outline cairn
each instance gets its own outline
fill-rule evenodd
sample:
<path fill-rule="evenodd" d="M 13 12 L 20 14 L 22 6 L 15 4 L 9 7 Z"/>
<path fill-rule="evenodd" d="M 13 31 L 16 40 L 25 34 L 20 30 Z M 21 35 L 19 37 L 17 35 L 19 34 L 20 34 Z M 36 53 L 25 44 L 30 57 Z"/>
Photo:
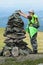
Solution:
<path fill-rule="evenodd" d="M 25 34 L 26 33 L 24 29 L 24 23 L 23 20 L 21 18 L 18 12 L 18 11 L 15 11 L 15 13 L 14 13 L 9 17 L 9 20 L 8 20 L 7 26 L 5 30 L 4 36 L 6 37 L 6 40 L 4 41 L 5 43 L 7 45 L 5 46 L 3 55 L 7 55 L 7 56 L 10 56 L 12 54 L 13 56 L 18 56 L 19 53 L 18 53 L 18 49 L 20 49 L 21 53 L 22 53 L 21 49 L 23 50 L 24 49 L 25 50 L 27 48 L 27 44 L 23 40 L 24 38 L 26 38 Z M 8 50 L 9 48 L 8 47 L 11 47 L 10 54 Z M 26 53 L 27 52 L 27 50 L 24 53 Z M 6 47 L 6 46 L 8 46 Z M 16 51 L 15 50 L 16 49 Z M 8 53 L 6 54 L 6 53 Z M 7 52 L 6 51 L 7 51 Z"/>

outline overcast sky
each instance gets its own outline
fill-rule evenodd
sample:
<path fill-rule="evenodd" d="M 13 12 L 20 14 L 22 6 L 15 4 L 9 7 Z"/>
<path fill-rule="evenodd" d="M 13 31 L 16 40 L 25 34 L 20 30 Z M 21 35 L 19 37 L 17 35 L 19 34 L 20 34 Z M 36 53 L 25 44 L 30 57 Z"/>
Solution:
<path fill-rule="evenodd" d="M 27 11 L 31 9 L 38 10 L 36 11 L 41 10 L 43 10 L 43 0 L 0 0 L 0 15 L 5 15 L 3 14 L 7 15 L 9 12 L 9 14 L 14 11 L 18 9 L 20 9 L 24 11 L 24 10 Z"/>

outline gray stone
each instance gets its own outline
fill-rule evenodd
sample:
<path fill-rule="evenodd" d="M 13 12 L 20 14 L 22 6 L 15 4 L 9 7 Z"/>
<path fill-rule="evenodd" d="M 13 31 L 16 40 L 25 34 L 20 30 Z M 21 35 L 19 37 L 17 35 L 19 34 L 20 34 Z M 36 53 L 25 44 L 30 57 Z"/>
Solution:
<path fill-rule="evenodd" d="M 12 51 L 12 56 L 14 56 L 14 57 L 19 55 L 19 51 L 18 47 L 14 46 L 16 47 L 13 47 L 11 53 Z"/>
<path fill-rule="evenodd" d="M 39 65 L 43 65 L 43 63 L 39 63 L 41 64 L 37 64 Z"/>

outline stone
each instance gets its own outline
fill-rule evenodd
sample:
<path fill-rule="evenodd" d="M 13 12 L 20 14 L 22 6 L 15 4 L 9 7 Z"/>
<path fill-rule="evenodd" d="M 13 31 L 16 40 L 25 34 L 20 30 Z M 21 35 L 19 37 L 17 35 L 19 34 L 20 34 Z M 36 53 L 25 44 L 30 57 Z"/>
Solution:
<path fill-rule="evenodd" d="M 43 63 L 39 63 L 41 64 L 37 64 L 39 65 L 43 65 Z"/>
<path fill-rule="evenodd" d="M 20 54 L 19 53 L 18 47 L 14 46 L 16 47 L 13 47 L 11 53 L 12 51 L 12 56 L 15 57 L 16 57 Z"/>

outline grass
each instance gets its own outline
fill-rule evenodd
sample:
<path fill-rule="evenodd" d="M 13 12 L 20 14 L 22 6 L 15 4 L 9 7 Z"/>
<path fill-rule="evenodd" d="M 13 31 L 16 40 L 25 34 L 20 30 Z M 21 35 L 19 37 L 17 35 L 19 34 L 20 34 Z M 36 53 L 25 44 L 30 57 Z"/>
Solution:
<path fill-rule="evenodd" d="M 28 60 L 20 62 L 14 61 L 14 59 L 6 59 L 4 64 L 3 62 L 1 65 L 37 65 L 41 63 L 43 63 L 43 59 L 39 59 L 32 61 L 34 60 Z"/>
<path fill-rule="evenodd" d="M 5 39 L 3 35 L 4 33 L 5 28 L 4 30 L 4 28 L 0 28 L 0 50 L 4 47 L 5 43 L 4 42 Z"/>

